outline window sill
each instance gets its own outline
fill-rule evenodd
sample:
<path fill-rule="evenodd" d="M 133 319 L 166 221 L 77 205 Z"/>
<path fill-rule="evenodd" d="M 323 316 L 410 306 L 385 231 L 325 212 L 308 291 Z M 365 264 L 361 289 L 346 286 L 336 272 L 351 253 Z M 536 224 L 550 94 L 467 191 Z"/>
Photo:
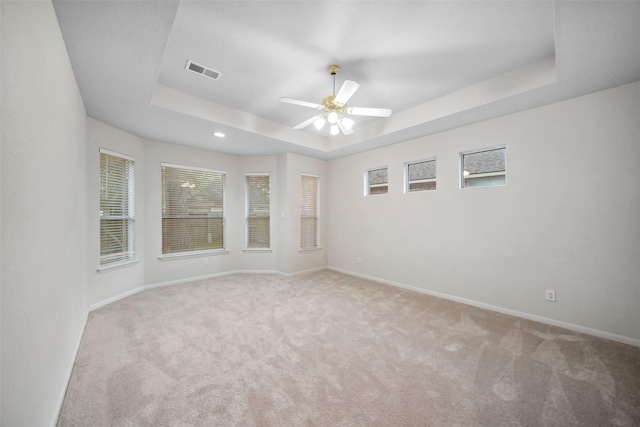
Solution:
<path fill-rule="evenodd" d="M 95 270 L 99 273 L 101 273 L 128 267 L 134 265 L 138 263 L 138 259 L 132 259 L 134 260 L 130 260 L 111 264 L 103 265 L 100 266 Z"/>
<path fill-rule="evenodd" d="M 205 256 L 210 256 L 225 255 L 229 253 L 229 251 L 225 249 L 219 249 L 215 250 L 211 250 L 199 251 L 166 254 L 158 255 L 158 259 L 163 261 L 179 259 L 190 258 Z"/>
<path fill-rule="evenodd" d="M 310 248 L 301 248 L 300 247 L 299 252 L 303 253 L 306 252 L 311 252 L 320 251 L 323 249 L 320 247 L 314 247 Z"/>
<path fill-rule="evenodd" d="M 273 249 L 269 248 L 246 248 L 242 250 L 244 251 L 242 252 L 249 253 L 271 253 Z"/>

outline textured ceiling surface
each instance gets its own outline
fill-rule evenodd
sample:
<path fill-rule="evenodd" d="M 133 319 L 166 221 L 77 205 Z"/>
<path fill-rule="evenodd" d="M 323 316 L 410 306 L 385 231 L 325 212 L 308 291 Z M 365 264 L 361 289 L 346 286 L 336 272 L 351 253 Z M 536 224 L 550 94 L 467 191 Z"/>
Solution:
<path fill-rule="evenodd" d="M 640 79 L 640 2 L 519 1 L 515 2 L 357 1 L 76 1 L 54 0 L 54 5 L 69 54 L 89 116 L 145 138 L 242 155 L 259 155 L 292 152 L 320 158 L 334 158 L 635 81 Z M 333 83 L 326 67 L 337 63 L 341 69 L 336 78 L 336 91 L 345 79 L 357 81 L 361 87 L 349 101 L 349 106 L 391 108 L 394 114 L 388 118 L 355 117 L 354 135 L 330 136 L 326 128 L 318 132 L 312 125 L 300 131 L 291 128 L 318 113 L 313 109 L 279 102 L 282 96 L 317 103 L 334 92 Z M 219 80 L 211 80 L 184 69 L 188 59 L 223 73 Z M 228 134 L 223 140 L 212 137 L 217 129 Z"/>

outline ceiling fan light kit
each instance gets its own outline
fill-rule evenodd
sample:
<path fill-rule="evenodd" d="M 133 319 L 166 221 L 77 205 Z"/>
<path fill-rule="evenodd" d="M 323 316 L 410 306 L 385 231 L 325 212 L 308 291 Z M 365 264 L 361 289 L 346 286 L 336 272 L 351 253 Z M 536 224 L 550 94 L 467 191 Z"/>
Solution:
<path fill-rule="evenodd" d="M 357 82 L 346 79 L 337 94 L 335 91 L 335 77 L 340 69 L 338 65 L 329 65 L 328 70 L 333 78 L 333 95 L 328 96 L 323 99 L 321 104 L 317 104 L 290 98 L 281 98 L 281 102 L 322 110 L 323 112 L 295 126 L 294 129 L 298 130 L 306 127 L 313 123 L 316 129 L 320 131 L 327 122 L 331 125 L 329 131 L 331 135 L 335 136 L 341 132 L 345 135 L 349 135 L 353 133 L 353 129 L 354 121 L 345 115 L 360 116 L 383 117 L 389 117 L 392 113 L 391 109 L 377 108 L 347 107 L 348 100 L 353 96 L 360 86 Z"/>

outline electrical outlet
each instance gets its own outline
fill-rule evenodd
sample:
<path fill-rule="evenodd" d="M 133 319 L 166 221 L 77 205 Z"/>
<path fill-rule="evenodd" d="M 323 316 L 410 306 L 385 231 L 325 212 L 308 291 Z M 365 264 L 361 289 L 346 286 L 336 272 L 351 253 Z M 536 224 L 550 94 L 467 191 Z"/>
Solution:
<path fill-rule="evenodd" d="M 203 260 L 203 264 L 204 266 L 208 266 L 209 265 L 209 261 L 208 258 L 204 258 Z"/>
<path fill-rule="evenodd" d="M 554 290 L 546 290 L 545 297 L 546 300 L 548 301 L 555 302 L 556 300 L 556 294 Z"/>
<path fill-rule="evenodd" d="M 362 259 L 361 257 L 357 257 L 357 263 L 360 264 L 362 263 Z"/>

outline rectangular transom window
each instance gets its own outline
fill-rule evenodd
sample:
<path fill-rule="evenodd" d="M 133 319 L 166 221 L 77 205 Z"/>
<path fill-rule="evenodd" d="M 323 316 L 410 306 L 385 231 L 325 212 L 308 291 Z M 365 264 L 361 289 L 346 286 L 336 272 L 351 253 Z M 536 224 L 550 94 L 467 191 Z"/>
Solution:
<path fill-rule="evenodd" d="M 412 192 L 421 191 L 436 190 L 436 159 L 431 159 L 422 161 L 407 163 L 405 171 L 405 179 L 406 185 L 405 192 Z"/>
<path fill-rule="evenodd" d="M 269 174 L 247 174 L 246 179 L 246 249 L 270 249 L 270 178 Z"/>
<path fill-rule="evenodd" d="M 207 251 L 224 249 L 224 195 L 225 173 L 211 170 L 172 165 L 162 164 L 162 254 L 185 254 L 202 251 Z"/>
<path fill-rule="evenodd" d="M 100 266 L 106 266 L 135 260 L 135 166 L 134 159 L 126 156 L 101 149 L 100 154 Z"/>
<path fill-rule="evenodd" d="M 388 193 L 388 171 L 387 167 L 368 170 L 365 176 L 365 194 L 367 195 L 384 194 Z"/>
<path fill-rule="evenodd" d="M 502 146 L 497 148 L 477 150 L 461 153 L 461 188 L 468 187 L 497 186 L 506 184 L 506 147 Z"/>
<path fill-rule="evenodd" d="M 317 176 L 302 174 L 301 179 L 300 208 L 300 250 L 315 249 L 319 247 L 318 242 L 319 198 L 319 179 Z"/>

